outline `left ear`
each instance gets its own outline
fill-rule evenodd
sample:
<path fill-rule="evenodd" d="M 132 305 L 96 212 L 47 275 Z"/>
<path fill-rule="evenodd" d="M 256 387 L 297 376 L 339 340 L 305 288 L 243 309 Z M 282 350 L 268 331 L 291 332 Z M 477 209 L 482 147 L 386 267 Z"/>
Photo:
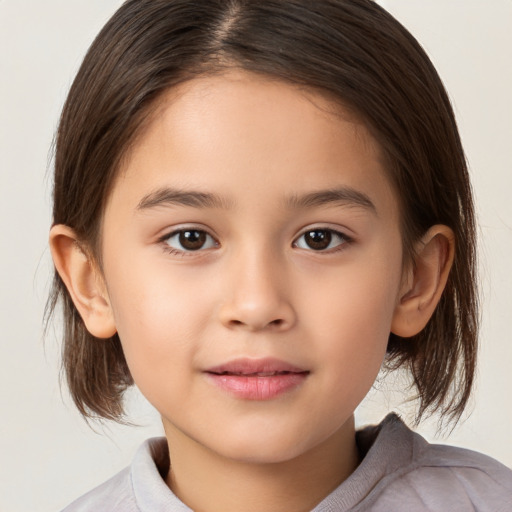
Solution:
<path fill-rule="evenodd" d="M 444 225 L 435 225 L 429 229 L 415 247 L 414 260 L 406 271 L 393 317 L 391 328 L 391 332 L 401 337 L 410 337 L 416 335 L 424 328 L 434 312 L 444 290 L 453 261 L 455 250 L 454 234 L 450 228 Z"/>

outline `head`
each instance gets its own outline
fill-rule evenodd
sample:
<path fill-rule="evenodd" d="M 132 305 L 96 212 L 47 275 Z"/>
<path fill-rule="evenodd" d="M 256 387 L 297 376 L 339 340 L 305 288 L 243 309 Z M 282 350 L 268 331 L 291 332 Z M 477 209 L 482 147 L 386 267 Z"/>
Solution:
<path fill-rule="evenodd" d="M 443 290 L 420 327 L 396 323 L 387 338 L 385 360 L 387 368 L 407 367 L 411 372 L 419 397 L 418 417 L 435 409 L 453 419 L 459 418 L 469 397 L 475 366 L 477 323 L 475 283 L 475 235 L 473 206 L 467 169 L 451 106 L 437 73 L 419 44 L 400 24 L 371 0 L 269 1 L 224 0 L 191 2 L 184 0 L 128 0 L 108 22 L 91 47 L 71 88 L 59 125 L 56 149 L 53 223 L 69 227 L 72 246 L 102 281 L 105 259 L 105 216 L 123 173 L 130 172 L 130 162 L 156 121 L 168 114 L 167 107 L 195 83 L 219 84 L 215 80 L 238 72 L 267 84 L 285 84 L 309 98 L 330 116 L 362 127 L 362 135 L 373 148 L 396 203 L 403 283 L 422 265 L 421 250 L 436 237 L 448 240 L 447 272 L 443 275 Z M 64 368 L 73 398 L 83 415 L 122 419 L 122 394 L 133 382 L 117 329 L 89 329 L 61 275 L 57 271 L 49 304 L 50 313 L 62 301 L 65 324 L 63 352 Z M 108 289 L 108 279 L 100 285 Z"/>

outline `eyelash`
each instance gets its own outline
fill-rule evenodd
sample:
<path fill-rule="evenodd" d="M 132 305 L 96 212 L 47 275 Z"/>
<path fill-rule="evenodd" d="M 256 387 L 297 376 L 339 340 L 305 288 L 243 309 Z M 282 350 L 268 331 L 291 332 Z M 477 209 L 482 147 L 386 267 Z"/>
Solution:
<path fill-rule="evenodd" d="M 163 245 L 164 251 L 174 256 L 187 257 L 204 250 L 219 246 L 218 241 L 204 229 L 189 228 L 185 228 L 173 231 L 161 237 L 158 242 Z M 334 253 L 345 249 L 347 245 L 352 243 L 353 239 L 342 232 L 329 228 L 323 228 L 319 227 L 306 230 L 295 239 L 292 245 L 293 247 L 303 249 L 309 251 L 321 253 Z M 198 233 L 203 237 L 211 239 L 210 246 L 205 249 L 203 245 L 196 249 L 178 249 L 169 245 L 169 241 L 173 238 L 177 236 L 185 235 L 185 233 L 194 233 Z M 327 248 L 321 249 L 315 249 L 311 247 L 300 247 L 297 242 L 304 236 L 313 234 L 311 233 L 319 233 L 328 234 L 328 244 Z M 331 245 L 333 238 L 336 238 L 340 241 L 333 247 L 329 248 L 328 246 Z"/>

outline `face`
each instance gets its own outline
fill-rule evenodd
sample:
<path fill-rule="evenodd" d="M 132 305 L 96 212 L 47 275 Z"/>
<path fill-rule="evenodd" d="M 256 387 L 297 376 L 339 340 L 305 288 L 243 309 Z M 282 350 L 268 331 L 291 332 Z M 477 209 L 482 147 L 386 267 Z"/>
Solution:
<path fill-rule="evenodd" d="M 280 82 L 234 70 L 221 76 L 198 78 L 168 92 L 149 127 L 129 153 L 105 209 L 102 248 L 104 279 L 117 328 L 131 373 L 141 391 L 161 414 L 167 434 L 171 432 L 223 456 L 248 461 L 273 462 L 289 460 L 316 448 L 351 424 L 353 412 L 373 383 L 384 356 L 402 276 L 402 251 L 397 201 L 384 173 L 378 148 L 363 126 L 319 95 Z"/>

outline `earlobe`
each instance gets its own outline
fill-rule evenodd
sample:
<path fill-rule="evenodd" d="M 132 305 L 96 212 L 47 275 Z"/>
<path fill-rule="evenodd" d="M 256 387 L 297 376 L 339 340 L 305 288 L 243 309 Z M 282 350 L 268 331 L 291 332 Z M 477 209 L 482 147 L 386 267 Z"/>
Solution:
<path fill-rule="evenodd" d="M 65 225 L 54 225 L 50 232 L 50 249 L 55 266 L 88 330 L 94 336 L 100 338 L 108 338 L 116 334 L 116 329 L 111 306 L 104 282 L 99 270 L 92 260 L 81 247 L 73 230 Z"/>
<path fill-rule="evenodd" d="M 401 337 L 410 337 L 419 333 L 426 325 L 434 312 L 444 290 L 454 258 L 455 246 L 453 231 L 449 227 L 442 225 L 436 225 L 429 229 L 415 247 L 414 262 L 406 272 L 398 298 L 392 322 L 391 332 Z"/>

